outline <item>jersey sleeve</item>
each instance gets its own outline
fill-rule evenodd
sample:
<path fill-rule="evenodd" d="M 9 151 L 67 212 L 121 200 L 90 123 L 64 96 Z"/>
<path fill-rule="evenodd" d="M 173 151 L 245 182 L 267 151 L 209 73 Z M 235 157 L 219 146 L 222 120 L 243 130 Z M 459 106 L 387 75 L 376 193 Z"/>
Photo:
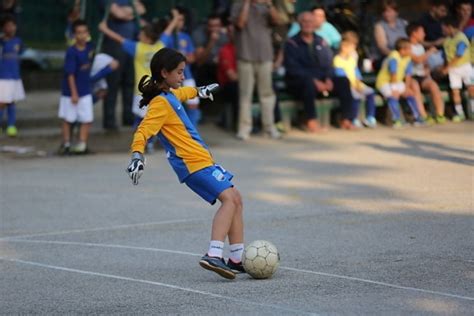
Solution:
<path fill-rule="evenodd" d="M 129 55 L 133 57 L 135 57 L 137 45 L 137 42 L 127 39 L 126 38 L 122 45 L 122 49 Z"/>
<path fill-rule="evenodd" d="M 397 73 L 398 63 L 396 59 L 392 58 L 388 60 L 388 69 L 390 73 L 391 74 L 395 74 Z"/>
<path fill-rule="evenodd" d="M 172 36 L 165 33 L 162 33 L 159 40 L 163 43 L 165 47 L 172 47 Z"/>
<path fill-rule="evenodd" d="M 148 139 L 159 132 L 166 120 L 170 112 L 171 107 L 164 97 L 159 97 L 152 100 L 148 106 L 148 110 L 144 118 L 138 127 L 134 135 L 133 140 L 131 147 L 132 152 L 138 151 L 136 152 L 144 153 L 145 147 Z"/>
<path fill-rule="evenodd" d="M 66 55 L 64 65 L 64 70 L 67 75 L 70 75 L 75 73 L 77 66 L 76 59 L 74 55 L 74 53 L 72 49 L 68 49 L 66 53 Z"/>
<path fill-rule="evenodd" d="M 462 57 L 464 55 L 465 51 L 468 47 L 466 43 L 462 42 L 459 42 L 456 47 L 456 57 Z"/>
<path fill-rule="evenodd" d="M 193 87 L 184 87 L 174 90 L 172 90 L 173 94 L 178 98 L 180 102 L 183 102 L 189 99 L 192 99 L 196 97 L 197 95 L 197 89 Z"/>

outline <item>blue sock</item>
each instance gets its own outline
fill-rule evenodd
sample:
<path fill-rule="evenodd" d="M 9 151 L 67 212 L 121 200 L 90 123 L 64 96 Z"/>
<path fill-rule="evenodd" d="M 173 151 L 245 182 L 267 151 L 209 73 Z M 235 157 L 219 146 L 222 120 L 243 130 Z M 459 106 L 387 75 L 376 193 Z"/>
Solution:
<path fill-rule="evenodd" d="M 408 104 L 413 114 L 415 119 L 419 119 L 420 118 L 420 114 L 418 108 L 416 99 L 412 96 L 410 96 L 406 98 Z"/>
<path fill-rule="evenodd" d="M 16 122 L 16 108 L 15 103 L 11 103 L 7 105 L 7 126 L 15 126 Z"/>
<path fill-rule="evenodd" d="M 395 121 L 400 120 L 400 114 L 399 103 L 397 99 L 390 97 L 389 97 L 387 101 L 389 108 L 392 114 L 392 119 Z"/>
<path fill-rule="evenodd" d="M 0 129 L 1 127 L 3 121 L 3 117 L 4 109 L 2 106 L 0 109 Z"/>
<path fill-rule="evenodd" d="M 355 99 L 354 99 L 352 103 L 351 112 L 351 120 L 358 118 L 359 109 L 360 101 L 361 100 Z"/>
<path fill-rule="evenodd" d="M 375 94 L 373 93 L 367 96 L 366 97 L 366 117 L 375 117 L 376 109 L 375 98 Z"/>
<path fill-rule="evenodd" d="M 189 118 L 193 125 L 197 128 L 200 116 L 200 110 L 198 109 L 188 109 L 187 112 Z"/>

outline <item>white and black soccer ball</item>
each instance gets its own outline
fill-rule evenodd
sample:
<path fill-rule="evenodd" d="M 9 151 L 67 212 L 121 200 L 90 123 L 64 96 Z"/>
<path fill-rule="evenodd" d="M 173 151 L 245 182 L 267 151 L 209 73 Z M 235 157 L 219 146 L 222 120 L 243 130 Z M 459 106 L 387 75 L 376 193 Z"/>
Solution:
<path fill-rule="evenodd" d="M 263 279 L 270 278 L 275 272 L 279 266 L 280 256 L 277 249 L 273 243 L 263 240 L 257 240 L 250 243 L 245 247 L 242 258 L 243 266 L 246 272 L 251 276 L 256 279 Z"/>

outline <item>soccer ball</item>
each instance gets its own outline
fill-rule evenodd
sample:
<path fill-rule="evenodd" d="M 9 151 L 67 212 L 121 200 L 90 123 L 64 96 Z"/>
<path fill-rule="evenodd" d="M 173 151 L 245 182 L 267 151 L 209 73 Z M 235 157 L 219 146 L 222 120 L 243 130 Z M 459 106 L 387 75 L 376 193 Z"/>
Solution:
<path fill-rule="evenodd" d="M 247 245 L 244 250 L 242 258 L 243 266 L 246 272 L 251 276 L 256 279 L 263 279 L 270 278 L 274 274 L 277 269 L 279 264 L 280 258 L 277 248 L 271 243 L 267 241 L 263 240 L 256 240 Z"/>

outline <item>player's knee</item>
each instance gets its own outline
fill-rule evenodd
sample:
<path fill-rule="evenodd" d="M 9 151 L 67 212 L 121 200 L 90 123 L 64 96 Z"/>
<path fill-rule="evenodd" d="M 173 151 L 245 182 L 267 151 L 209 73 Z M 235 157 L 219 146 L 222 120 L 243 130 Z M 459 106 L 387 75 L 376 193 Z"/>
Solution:
<path fill-rule="evenodd" d="M 232 198 L 232 204 L 233 204 L 236 211 L 237 212 L 241 213 L 243 209 L 243 202 L 240 194 L 238 190 L 234 189 L 233 191 Z"/>

